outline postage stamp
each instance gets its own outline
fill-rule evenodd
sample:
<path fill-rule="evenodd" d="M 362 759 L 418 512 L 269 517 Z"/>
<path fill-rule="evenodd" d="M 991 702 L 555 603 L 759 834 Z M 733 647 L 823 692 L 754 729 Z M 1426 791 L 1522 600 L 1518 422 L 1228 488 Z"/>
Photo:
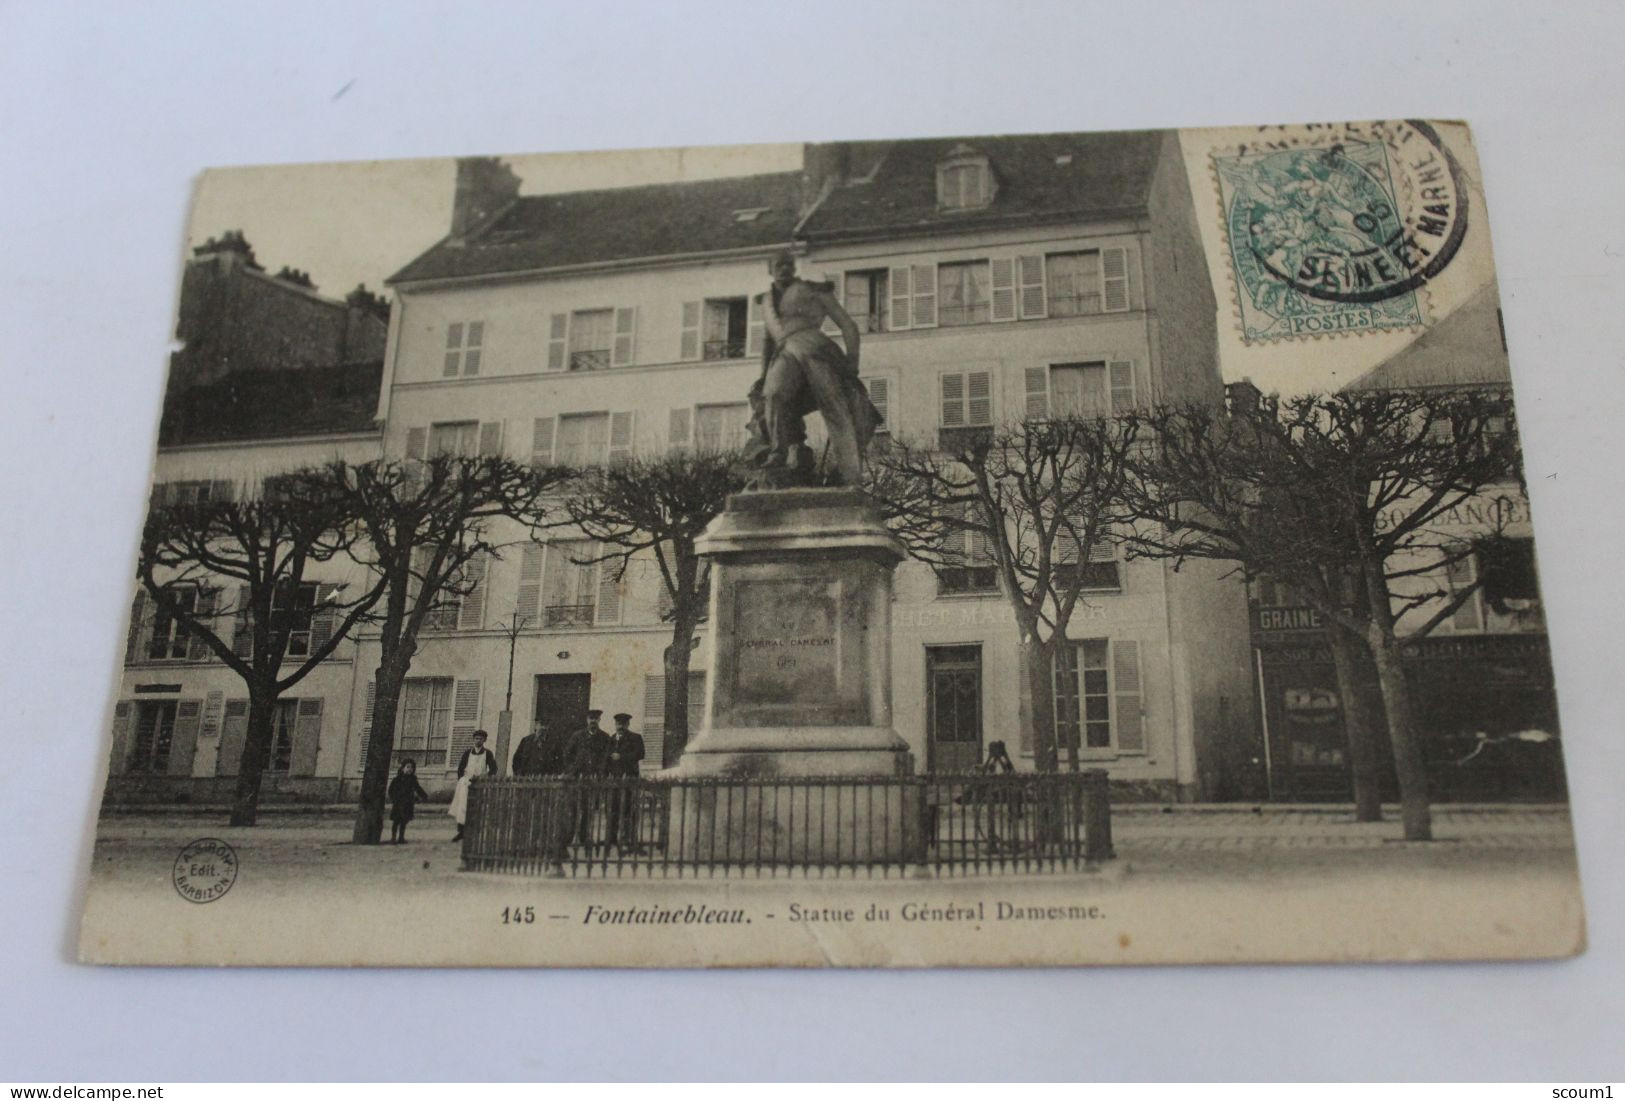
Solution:
<path fill-rule="evenodd" d="M 1452 261 L 1467 231 L 1467 202 L 1456 162 L 1434 130 L 1425 123 L 1405 122 L 1358 126 L 1281 128 L 1253 143 L 1213 154 L 1224 236 L 1229 252 L 1240 325 L 1246 342 L 1414 328 L 1428 323 L 1424 286 Z"/>

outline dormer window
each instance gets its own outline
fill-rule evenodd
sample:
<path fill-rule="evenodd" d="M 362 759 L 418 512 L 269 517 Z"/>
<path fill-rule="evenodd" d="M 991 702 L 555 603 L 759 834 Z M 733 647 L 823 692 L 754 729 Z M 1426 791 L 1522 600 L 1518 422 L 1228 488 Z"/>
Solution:
<path fill-rule="evenodd" d="M 996 188 L 987 156 L 962 145 L 957 147 L 937 167 L 937 191 L 939 208 L 945 211 L 974 210 L 983 208 L 991 203 Z"/>

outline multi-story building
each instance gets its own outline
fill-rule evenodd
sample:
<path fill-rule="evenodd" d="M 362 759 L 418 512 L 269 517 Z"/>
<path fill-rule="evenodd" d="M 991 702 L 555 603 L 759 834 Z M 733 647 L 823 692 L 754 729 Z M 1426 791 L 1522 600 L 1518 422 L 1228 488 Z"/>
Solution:
<path fill-rule="evenodd" d="M 723 447 L 743 437 L 746 391 L 760 370 L 761 323 L 751 299 L 767 286 L 766 259 L 782 247 L 798 250 L 806 276 L 832 280 L 864 334 L 861 371 L 891 433 L 923 441 L 1055 411 L 1104 413 L 1160 401 L 1220 400 L 1215 304 L 1176 136 L 1125 132 L 809 146 L 803 172 L 523 197 L 511 172 L 492 160 L 460 163 L 452 233 L 390 279 L 397 296 L 379 405 L 386 455 L 415 457 L 448 449 L 579 463 L 699 443 Z M 444 780 L 473 731 L 511 710 L 517 732 L 545 723 L 580 724 L 587 706 L 639 715 L 656 763 L 664 698 L 662 653 L 670 638 L 654 573 L 635 565 L 618 582 L 561 534 L 543 549 L 515 534 L 513 549 L 484 565 L 481 586 L 422 640 L 395 739 L 428 782 Z M 1243 586 L 1218 570 L 1125 560 L 1108 547 L 1088 566 L 1095 585 L 1070 628 L 1073 650 L 1058 679 L 1085 761 L 1109 767 L 1114 779 L 1159 797 L 1224 798 L 1233 780 L 1228 748 L 1245 740 L 1253 712 Z M 995 737 L 1021 749 L 1015 621 L 990 572 L 974 564 L 940 574 L 915 563 L 900 567 L 894 611 L 894 723 L 922 767 L 964 767 Z M 365 732 L 371 690 L 360 689 L 349 725 Z M 350 738 L 344 775 L 359 777 L 361 738 Z M 362 636 L 360 669 L 377 653 Z M 704 678 L 702 646 L 693 677 Z"/>

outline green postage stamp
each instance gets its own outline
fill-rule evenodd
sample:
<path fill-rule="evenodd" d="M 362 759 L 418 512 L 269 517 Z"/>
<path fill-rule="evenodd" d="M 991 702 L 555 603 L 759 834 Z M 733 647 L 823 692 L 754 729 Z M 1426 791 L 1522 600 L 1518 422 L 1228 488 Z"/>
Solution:
<path fill-rule="evenodd" d="M 1249 342 L 1420 327 L 1427 322 L 1424 286 L 1453 259 L 1466 231 L 1466 203 L 1458 166 L 1432 129 L 1423 123 L 1375 123 L 1365 127 L 1294 128 L 1212 155 L 1221 201 L 1222 230 L 1229 250 L 1242 335 Z"/>

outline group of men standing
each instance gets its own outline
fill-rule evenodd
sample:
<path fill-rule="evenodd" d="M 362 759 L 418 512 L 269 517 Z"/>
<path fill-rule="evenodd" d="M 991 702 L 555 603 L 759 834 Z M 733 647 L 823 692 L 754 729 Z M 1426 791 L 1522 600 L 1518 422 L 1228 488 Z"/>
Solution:
<path fill-rule="evenodd" d="M 587 726 L 573 733 L 557 728 L 539 730 L 521 739 L 512 759 L 512 774 L 517 777 L 576 777 L 602 779 L 637 778 L 646 753 L 642 737 L 630 729 L 631 714 L 623 712 L 614 715 L 615 732 L 605 732 L 600 725 L 602 710 L 589 709 Z M 625 847 L 636 842 L 635 790 L 629 785 L 607 791 L 608 820 L 605 841 Z M 592 825 L 598 800 L 585 790 L 575 799 L 574 832 L 576 842 L 590 847 L 594 842 Z"/>

